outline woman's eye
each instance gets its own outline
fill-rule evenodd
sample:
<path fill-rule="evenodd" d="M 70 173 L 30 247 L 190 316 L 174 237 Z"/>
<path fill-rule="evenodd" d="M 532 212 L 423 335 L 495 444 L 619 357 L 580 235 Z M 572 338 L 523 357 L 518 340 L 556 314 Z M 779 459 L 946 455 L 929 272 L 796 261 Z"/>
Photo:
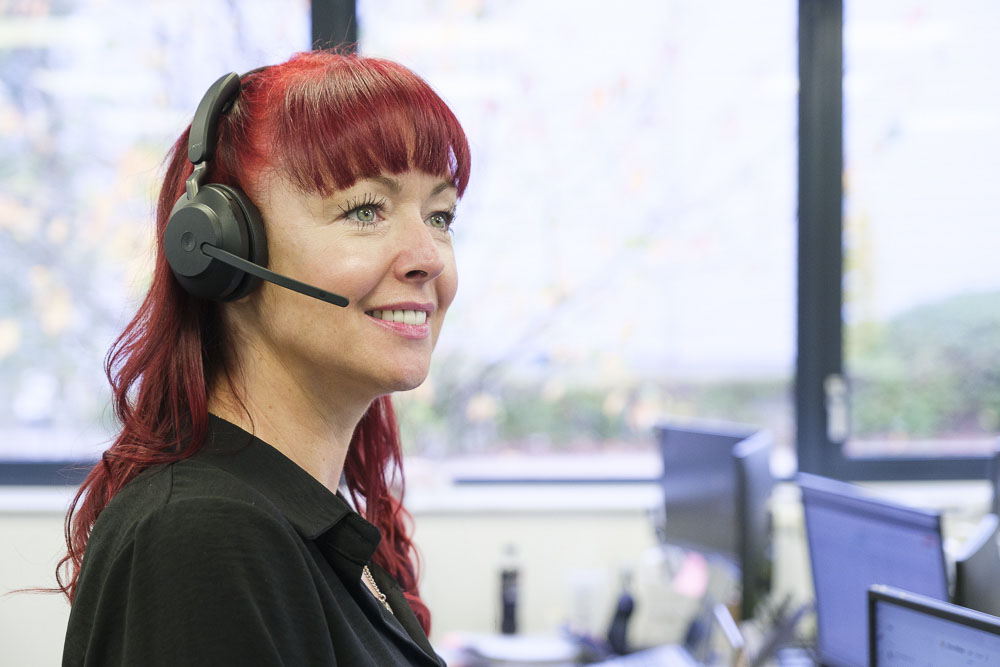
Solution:
<path fill-rule="evenodd" d="M 427 220 L 428 224 L 433 228 L 445 230 L 449 229 L 453 220 L 453 214 L 445 212 L 438 212 L 431 215 Z"/>
<path fill-rule="evenodd" d="M 384 218 L 385 200 L 371 195 L 366 195 L 362 198 L 349 200 L 341 209 L 344 219 L 353 222 L 361 229 L 376 225 Z"/>
<path fill-rule="evenodd" d="M 377 220 L 378 214 L 376 207 L 370 205 L 366 205 L 354 209 L 347 214 L 348 218 L 361 223 L 372 223 Z"/>

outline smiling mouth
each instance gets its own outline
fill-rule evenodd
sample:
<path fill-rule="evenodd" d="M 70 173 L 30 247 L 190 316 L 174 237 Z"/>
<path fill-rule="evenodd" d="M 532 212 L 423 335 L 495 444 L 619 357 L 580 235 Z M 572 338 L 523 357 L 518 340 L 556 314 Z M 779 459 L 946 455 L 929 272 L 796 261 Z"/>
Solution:
<path fill-rule="evenodd" d="M 427 317 L 427 312 L 414 310 L 373 310 L 366 313 L 371 317 L 385 321 L 414 325 L 421 325 L 426 323 Z"/>

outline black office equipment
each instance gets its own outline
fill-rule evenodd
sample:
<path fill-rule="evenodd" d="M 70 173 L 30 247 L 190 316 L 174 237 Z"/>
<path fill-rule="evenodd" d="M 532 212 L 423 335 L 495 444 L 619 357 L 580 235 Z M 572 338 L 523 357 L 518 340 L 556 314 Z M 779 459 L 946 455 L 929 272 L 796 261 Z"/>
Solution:
<path fill-rule="evenodd" d="M 666 519 L 664 537 L 667 542 L 719 557 L 739 569 L 741 585 L 741 618 L 751 618 L 757 604 L 771 589 L 772 541 L 769 502 L 773 481 L 770 469 L 770 457 L 773 441 L 770 432 L 733 424 L 665 425 L 656 428 L 663 463 L 662 486 L 664 494 Z"/>
<path fill-rule="evenodd" d="M 631 572 L 623 572 L 622 577 L 621 588 L 616 606 L 607 634 L 608 645 L 614 654 L 623 655 L 629 652 L 628 639 L 629 622 L 635 608 L 635 602 L 631 590 Z"/>
<path fill-rule="evenodd" d="M 863 667 L 867 660 L 866 594 L 872 584 L 893 586 L 941 600 L 948 600 L 947 573 L 941 533 L 941 517 L 939 512 L 908 507 L 866 495 L 857 485 L 803 473 L 798 478 L 804 512 L 806 533 L 814 587 L 817 625 L 817 652 L 822 664 L 837 667 Z"/>
<path fill-rule="evenodd" d="M 954 603 L 985 613 L 1000 616 L 1000 548 L 998 548 L 998 515 L 991 513 L 982 518 L 973 534 L 965 543 L 961 552 L 956 556 L 955 567 Z"/>
<path fill-rule="evenodd" d="M 912 667 L 916 665 L 932 665 L 936 667 L 981 666 L 1000 666 L 1000 618 L 934 599 L 886 586 L 873 586 L 868 593 L 868 664 L 872 667 Z"/>
<path fill-rule="evenodd" d="M 500 573 L 500 581 L 501 633 L 505 635 L 512 635 L 517 633 L 517 625 L 520 569 L 517 556 L 517 548 L 512 544 L 508 544 L 504 551 L 504 561 Z"/>
<path fill-rule="evenodd" d="M 991 494 L 991 513 L 1000 516 L 1000 439 L 998 439 L 996 445 L 987 465 L 987 477 L 990 484 Z"/>
<path fill-rule="evenodd" d="M 729 663 L 734 664 L 748 664 L 756 667 L 753 663 L 745 661 L 745 649 L 743 637 L 727 607 L 721 603 L 705 604 L 699 614 L 698 625 L 703 629 L 698 637 L 689 632 L 682 644 L 670 644 L 644 649 L 621 656 L 614 656 L 604 661 L 594 664 L 603 667 L 696 667 L 706 665 L 722 664 L 719 656 L 715 654 L 715 643 L 712 636 L 718 629 L 732 654 Z"/>
<path fill-rule="evenodd" d="M 739 442 L 732 451 L 736 470 L 738 546 L 741 572 L 741 618 L 746 619 L 753 617 L 756 607 L 770 593 L 772 581 L 773 551 L 772 541 L 773 535 L 770 507 L 770 499 L 774 484 L 770 463 L 773 441 L 770 432 L 761 431 Z"/>

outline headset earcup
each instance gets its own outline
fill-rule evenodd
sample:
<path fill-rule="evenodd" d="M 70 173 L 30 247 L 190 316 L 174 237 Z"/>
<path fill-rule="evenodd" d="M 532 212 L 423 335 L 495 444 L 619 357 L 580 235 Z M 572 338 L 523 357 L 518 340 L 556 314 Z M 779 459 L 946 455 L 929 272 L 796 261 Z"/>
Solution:
<path fill-rule="evenodd" d="M 202 187 L 192 200 L 183 195 L 173 209 L 163 236 L 163 244 L 165 255 L 178 282 L 190 293 L 201 298 L 216 300 L 231 300 L 238 289 L 243 288 L 244 295 L 250 291 L 244 285 L 248 274 L 205 254 L 202 250 L 202 245 L 209 244 L 243 258 L 251 258 L 251 235 L 240 204 L 236 202 L 230 193 L 232 189 L 225 186 L 207 185 Z"/>
<path fill-rule="evenodd" d="M 247 243 L 247 254 L 243 256 L 253 263 L 263 267 L 267 267 L 268 259 L 268 253 L 265 228 L 259 210 L 250 198 L 240 190 L 230 186 L 219 184 L 213 184 L 207 187 L 219 189 L 231 202 L 231 209 L 244 237 Z M 237 271 L 243 276 L 231 293 L 222 298 L 227 301 L 240 299 L 246 296 L 255 289 L 260 282 L 259 278 L 245 272 Z"/>

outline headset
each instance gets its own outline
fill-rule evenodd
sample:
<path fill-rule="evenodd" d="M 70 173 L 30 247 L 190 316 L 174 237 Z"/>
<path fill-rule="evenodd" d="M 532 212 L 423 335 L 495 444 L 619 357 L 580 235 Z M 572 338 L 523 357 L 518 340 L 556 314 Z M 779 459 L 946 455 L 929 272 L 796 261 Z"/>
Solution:
<path fill-rule="evenodd" d="M 205 300 L 232 301 L 245 297 L 263 280 L 340 307 L 350 305 L 347 298 L 267 270 L 268 254 L 265 229 L 259 209 L 247 195 L 237 188 L 223 184 L 203 182 L 216 145 L 219 118 L 232 107 L 241 90 L 241 76 L 230 72 L 212 84 L 198 105 L 191 125 L 188 146 L 188 157 L 194 168 L 185 185 L 186 191 L 172 208 L 162 239 L 165 256 L 178 283 L 190 294 Z"/>

